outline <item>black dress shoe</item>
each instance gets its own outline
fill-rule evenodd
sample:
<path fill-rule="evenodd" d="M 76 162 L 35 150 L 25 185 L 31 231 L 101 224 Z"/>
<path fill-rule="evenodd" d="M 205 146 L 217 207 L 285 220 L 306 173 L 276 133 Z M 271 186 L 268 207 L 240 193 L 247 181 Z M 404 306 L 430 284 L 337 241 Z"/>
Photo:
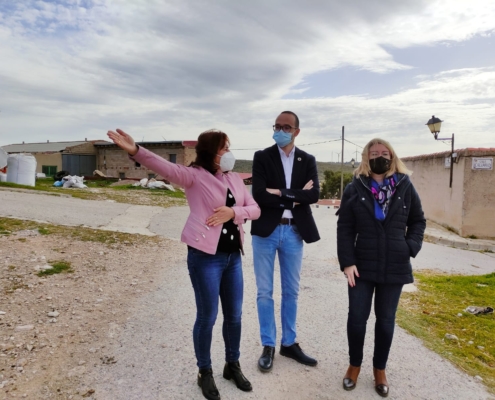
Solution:
<path fill-rule="evenodd" d="M 280 350 L 280 355 L 291 358 L 302 364 L 310 366 L 316 366 L 318 361 L 308 356 L 303 352 L 298 343 L 296 343 L 290 346 L 285 346 L 281 345 Z"/>
<path fill-rule="evenodd" d="M 246 379 L 241 370 L 239 362 L 226 362 L 223 373 L 223 377 L 228 380 L 233 379 L 237 387 L 238 388 L 243 391 L 251 391 L 252 387 L 251 383 Z"/>
<path fill-rule="evenodd" d="M 261 372 L 270 372 L 273 366 L 273 361 L 275 352 L 275 348 L 270 346 L 264 346 L 262 355 L 259 359 L 258 363 L 258 367 Z"/>
<path fill-rule="evenodd" d="M 204 397 L 209 400 L 220 400 L 220 395 L 215 383 L 213 376 L 213 373 L 211 368 L 207 369 L 200 369 L 198 375 L 198 386 L 200 386 Z"/>

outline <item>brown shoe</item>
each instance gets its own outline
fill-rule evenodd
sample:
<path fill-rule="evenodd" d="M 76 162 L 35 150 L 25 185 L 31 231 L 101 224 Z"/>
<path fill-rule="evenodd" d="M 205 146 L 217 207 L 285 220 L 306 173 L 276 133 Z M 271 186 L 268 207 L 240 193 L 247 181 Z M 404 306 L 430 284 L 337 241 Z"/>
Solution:
<path fill-rule="evenodd" d="M 382 397 L 388 397 L 389 393 L 389 388 L 386 376 L 385 369 L 381 370 L 379 369 L 373 368 L 373 371 L 375 383 L 375 391 Z"/>
<path fill-rule="evenodd" d="M 361 367 L 356 367 L 351 365 L 350 364 L 343 380 L 343 386 L 344 390 L 349 391 L 355 389 L 357 381 L 360 371 Z"/>

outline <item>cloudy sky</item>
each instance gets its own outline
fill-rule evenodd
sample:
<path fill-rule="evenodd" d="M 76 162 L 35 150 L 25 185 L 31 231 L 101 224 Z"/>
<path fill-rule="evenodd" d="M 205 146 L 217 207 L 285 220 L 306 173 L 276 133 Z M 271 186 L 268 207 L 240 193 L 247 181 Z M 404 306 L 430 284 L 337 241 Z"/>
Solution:
<path fill-rule="evenodd" d="M 196 139 L 200 132 L 209 128 L 223 129 L 229 135 L 237 158 L 250 159 L 254 150 L 272 145 L 272 126 L 279 111 L 292 110 L 300 116 L 301 132 L 296 143 L 322 161 L 337 161 L 342 125 L 347 139 L 361 146 L 376 135 L 391 141 L 401 157 L 449 150 L 449 144 L 434 141 L 425 124 L 433 113 L 444 121 L 441 136 L 456 135 L 456 147 L 495 147 L 495 2 L 491 0 L 308 0 L 304 1 L 276 0 L 32 0 L 0 0 L 0 146 L 13 143 L 97 139 L 105 139 L 107 129 L 123 128 L 140 141 Z M 359 148 L 346 142 L 345 159 L 349 160 Z"/>

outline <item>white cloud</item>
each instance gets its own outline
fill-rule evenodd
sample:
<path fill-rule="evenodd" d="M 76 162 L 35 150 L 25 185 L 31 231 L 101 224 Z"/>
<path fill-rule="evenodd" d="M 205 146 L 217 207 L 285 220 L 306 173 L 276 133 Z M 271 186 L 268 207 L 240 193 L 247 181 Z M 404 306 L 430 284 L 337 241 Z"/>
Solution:
<path fill-rule="evenodd" d="M 39 1 L 14 3 L 13 9 L 0 8 L 0 60 L 0 83 L 2 94 L 0 101 L 0 144 L 27 141 L 103 138 L 107 129 L 120 126 L 148 140 L 194 138 L 201 131 L 214 126 L 228 131 L 235 147 L 263 147 L 271 144 L 270 125 L 280 109 L 295 109 L 305 126 L 299 142 L 314 142 L 326 137 L 338 137 L 342 123 L 347 127 L 351 140 L 363 142 L 373 135 L 384 135 L 393 141 L 400 137 L 399 153 L 415 154 L 437 150 L 438 143 L 425 136 L 425 144 L 418 144 L 417 137 L 428 132 L 421 122 L 434 112 L 460 130 L 479 135 L 481 143 L 491 143 L 486 131 L 493 126 L 493 69 L 450 71 L 431 77 L 418 77 L 417 87 L 382 98 L 368 98 L 363 96 L 293 100 L 280 100 L 284 95 L 305 89 L 294 89 L 307 76 L 321 71 L 349 66 L 384 74 L 411 67 L 396 62 L 383 46 L 402 48 L 468 39 L 474 35 L 488 34 L 495 29 L 495 8 L 492 1 L 471 0 L 468 6 L 455 0 L 419 1 L 311 1 L 307 2 L 265 1 L 238 2 L 226 1 L 74 1 L 56 3 Z M 331 145 L 306 148 L 325 160 Z M 249 158 L 251 152 L 242 152 L 240 157 Z"/>

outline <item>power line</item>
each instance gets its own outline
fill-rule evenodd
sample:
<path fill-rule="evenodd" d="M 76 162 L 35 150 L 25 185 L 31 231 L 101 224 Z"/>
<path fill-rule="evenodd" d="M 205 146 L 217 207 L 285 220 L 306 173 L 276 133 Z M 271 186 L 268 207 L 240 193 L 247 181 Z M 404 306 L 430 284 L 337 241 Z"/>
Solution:
<path fill-rule="evenodd" d="M 363 148 L 363 147 L 352 142 L 346 139 L 344 139 L 345 141 L 350 143 L 358 147 Z"/>
<path fill-rule="evenodd" d="M 339 141 L 342 139 L 340 138 L 338 139 L 330 140 L 318 142 L 308 143 L 303 144 L 299 144 L 295 147 L 299 147 L 312 145 L 326 143 L 332 142 Z M 239 151 L 244 150 L 259 150 L 260 148 L 258 147 L 256 148 L 247 148 L 243 149 L 233 148 L 230 150 L 235 150 Z"/>

